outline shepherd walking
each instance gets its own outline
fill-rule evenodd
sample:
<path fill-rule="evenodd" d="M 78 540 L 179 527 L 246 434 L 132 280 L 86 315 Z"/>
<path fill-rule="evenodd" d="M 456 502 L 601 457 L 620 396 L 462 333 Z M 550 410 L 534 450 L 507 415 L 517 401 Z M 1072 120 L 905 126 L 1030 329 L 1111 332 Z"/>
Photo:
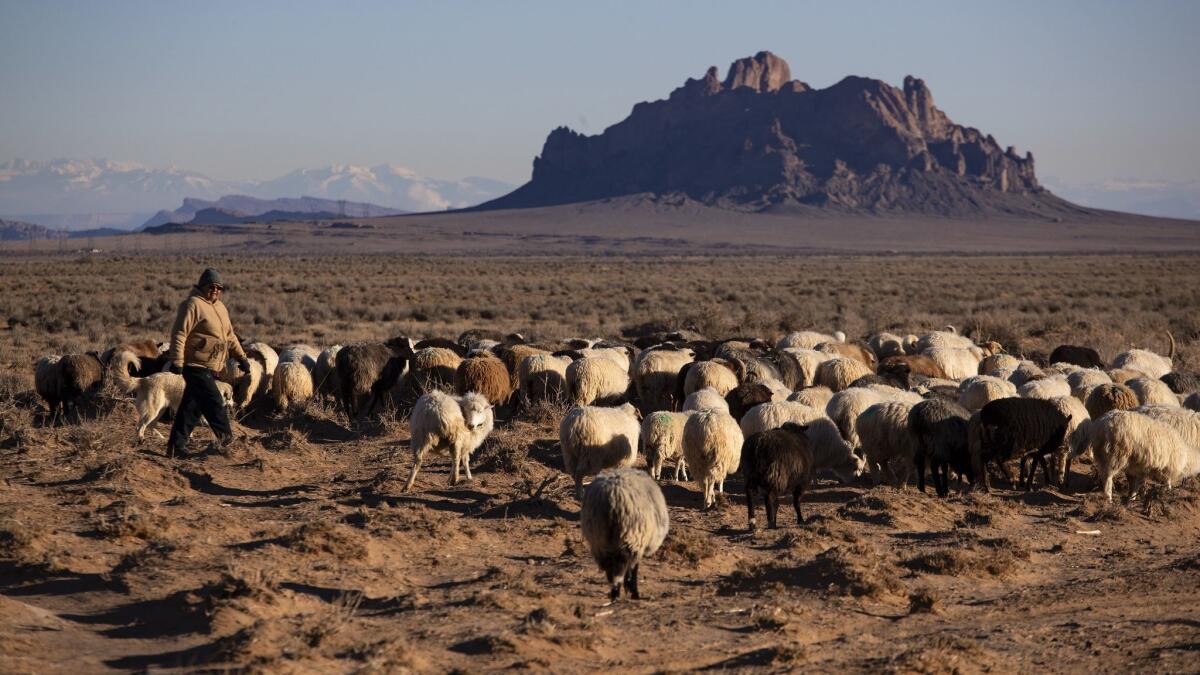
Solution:
<path fill-rule="evenodd" d="M 169 355 L 171 372 L 183 375 L 185 390 L 171 430 L 167 446 L 167 455 L 185 454 L 190 434 L 203 415 L 217 438 L 217 446 L 224 446 L 233 439 L 231 424 L 224 401 L 216 385 L 216 376 L 224 368 L 230 352 L 236 357 L 243 372 L 249 372 L 249 361 L 234 333 L 227 309 L 220 299 L 225 288 L 221 278 L 216 270 L 209 268 L 204 270 L 198 282 L 187 299 L 180 305 L 172 331 Z"/>

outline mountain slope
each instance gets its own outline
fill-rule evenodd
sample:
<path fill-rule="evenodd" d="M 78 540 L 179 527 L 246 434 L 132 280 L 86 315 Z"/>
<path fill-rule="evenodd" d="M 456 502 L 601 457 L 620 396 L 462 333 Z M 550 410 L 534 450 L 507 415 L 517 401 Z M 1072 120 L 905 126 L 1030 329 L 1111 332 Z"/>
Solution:
<path fill-rule="evenodd" d="M 713 66 L 702 79 L 690 79 L 665 100 L 636 104 L 628 117 L 595 136 L 584 136 L 561 126 L 550 133 L 535 164 L 531 181 L 508 195 L 482 205 L 481 209 L 522 208 L 586 201 L 640 193 L 683 195 L 709 205 L 748 210 L 767 210 L 812 207 L 850 211 L 913 213 L 964 216 L 990 213 L 1044 217 L 1087 214 L 1087 210 L 1055 197 L 1037 183 L 1032 154 L 1019 155 L 1012 146 L 1004 150 L 991 135 L 953 123 L 933 102 L 932 95 L 922 80 L 908 76 L 900 89 L 878 80 L 851 76 L 821 91 L 792 78 L 786 62 L 767 51 L 733 63 L 722 82 Z"/>

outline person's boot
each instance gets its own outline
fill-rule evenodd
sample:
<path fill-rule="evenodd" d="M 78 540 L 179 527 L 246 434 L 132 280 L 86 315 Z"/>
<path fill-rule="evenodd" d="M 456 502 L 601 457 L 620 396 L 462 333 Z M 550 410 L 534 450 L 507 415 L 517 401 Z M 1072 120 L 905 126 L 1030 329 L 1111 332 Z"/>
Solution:
<path fill-rule="evenodd" d="M 208 445 L 206 449 L 206 454 L 224 454 L 232 443 L 235 437 L 232 434 L 228 436 L 219 437 Z"/>

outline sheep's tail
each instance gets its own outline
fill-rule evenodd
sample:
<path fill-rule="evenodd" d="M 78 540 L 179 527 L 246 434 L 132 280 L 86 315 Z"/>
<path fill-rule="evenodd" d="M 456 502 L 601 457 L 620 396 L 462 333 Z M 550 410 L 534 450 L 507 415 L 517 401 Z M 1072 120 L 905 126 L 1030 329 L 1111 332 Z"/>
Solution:
<path fill-rule="evenodd" d="M 1167 331 L 1166 334 L 1168 338 L 1169 344 L 1169 352 L 1168 359 L 1174 359 L 1177 349 L 1176 341 L 1170 331 Z"/>
<path fill-rule="evenodd" d="M 141 360 L 132 351 L 122 350 L 111 357 L 108 370 L 111 381 L 122 394 L 132 394 L 137 388 L 138 382 L 142 379 L 131 374 L 131 370 L 140 372 L 141 366 Z"/>

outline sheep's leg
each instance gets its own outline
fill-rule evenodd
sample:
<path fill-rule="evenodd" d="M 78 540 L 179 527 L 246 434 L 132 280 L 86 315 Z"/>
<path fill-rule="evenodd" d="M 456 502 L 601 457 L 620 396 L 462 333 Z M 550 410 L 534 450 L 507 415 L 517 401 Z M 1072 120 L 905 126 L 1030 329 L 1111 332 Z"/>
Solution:
<path fill-rule="evenodd" d="M 578 501 L 582 502 L 583 495 L 582 478 L 583 478 L 582 474 L 578 473 L 574 476 L 575 490 L 575 494 Z"/>
<path fill-rule="evenodd" d="M 464 468 L 467 481 L 472 481 L 473 479 L 470 466 L 470 454 L 464 453 L 462 462 Z"/>
<path fill-rule="evenodd" d="M 793 492 L 793 505 L 796 513 L 797 523 L 798 526 L 803 525 L 804 521 L 801 510 L 800 502 L 803 490 L 803 488 L 798 486 Z"/>
<path fill-rule="evenodd" d="M 1045 483 L 1047 487 L 1053 485 L 1050 474 L 1050 464 L 1047 457 L 1043 454 L 1040 458 L 1043 467 L 1043 471 Z"/>
<path fill-rule="evenodd" d="M 1072 459 L 1071 455 L 1068 453 L 1065 458 L 1065 468 L 1063 468 L 1061 486 L 1064 492 L 1068 492 L 1070 488 L 1070 479 Z"/>
<path fill-rule="evenodd" d="M 453 451 L 452 462 L 452 472 L 450 483 L 450 485 L 458 485 L 460 478 L 460 467 L 462 460 L 460 453 L 456 449 Z"/>
<path fill-rule="evenodd" d="M 769 529 L 777 529 L 777 523 L 778 497 L 774 489 L 768 487 L 764 492 L 766 504 L 766 510 Z"/>
<path fill-rule="evenodd" d="M 755 489 L 748 481 L 745 488 L 748 514 L 748 529 L 752 532 L 756 529 L 755 508 Z"/>
<path fill-rule="evenodd" d="M 725 493 L 724 492 L 723 489 L 724 479 L 723 477 L 717 484 L 717 492 L 721 494 Z"/>
<path fill-rule="evenodd" d="M 415 482 L 417 476 L 426 450 L 422 447 L 414 451 L 413 464 L 409 477 L 404 487 L 403 492 L 410 492 Z"/>
<path fill-rule="evenodd" d="M 625 573 L 625 589 L 633 600 L 639 600 L 640 596 L 638 588 L 638 573 L 639 565 L 635 564 Z"/>
<path fill-rule="evenodd" d="M 930 468 L 933 470 L 938 496 L 944 498 L 948 496 L 949 478 L 949 465 L 945 462 L 938 462 Z"/>
<path fill-rule="evenodd" d="M 1104 485 L 1103 489 L 1108 503 L 1111 504 L 1113 499 L 1114 475 L 1110 472 L 1106 472 L 1104 476 Z"/>
<path fill-rule="evenodd" d="M 615 601 L 619 599 L 621 590 L 622 580 L 620 579 L 616 579 L 615 575 L 611 572 L 606 571 L 607 580 L 610 586 L 610 601 Z"/>

